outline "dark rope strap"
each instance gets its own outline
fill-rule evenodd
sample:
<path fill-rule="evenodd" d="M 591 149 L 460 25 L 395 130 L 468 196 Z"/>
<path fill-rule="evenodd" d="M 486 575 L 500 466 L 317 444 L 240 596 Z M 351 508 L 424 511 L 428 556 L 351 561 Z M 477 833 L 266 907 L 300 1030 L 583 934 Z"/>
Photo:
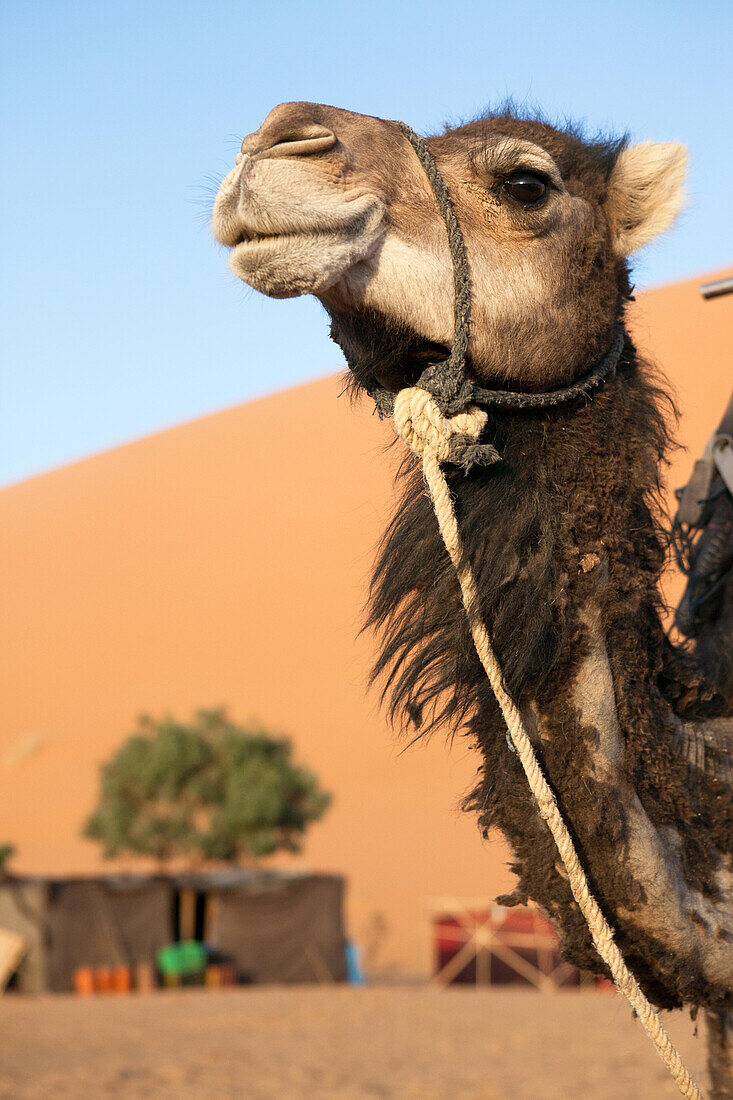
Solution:
<path fill-rule="evenodd" d="M 464 238 L 444 180 L 425 141 L 403 122 L 395 123 L 411 144 L 427 176 L 446 228 L 454 275 L 454 336 L 449 359 L 429 365 L 421 374 L 415 385 L 428 391 L 435 399 L 444 415 L 453 416 L 473 404 L 486 408 L 492 407 L 531 410 L 550 408 L 587 396 L 614 375 L 624 347 L 625 334 L 621 328 L 616 334 L 612 346 L 602 360 L 580 379 L 569 385 L 553 391 L 536 393 L 486 389 L 467 377 L 466 356 L 470 332 L 471 278 Z M 501 459 L 493 446 L 460 437 L 455 437 L 456 463 L 467 468 L 475 463 L 489 465 Z M 392 416 L 394 409 L 394 394 L 382 386 L 376 384 L 366 386 L 375 403 L 380 416 Z"/>
<path fill-rule="evenodd" d="M 427 176 L 446 227 L 454 275 L 454 332 L 452 350 L 447 360 L 428 366 L 422 374 L 417 384 L 442 401 L 441 411 L 448 415 L 461 411 L 473 401 L 472 386 L 466 375 L 465 357 L 470 333 L 470 312 L 472 291 L 469 265 L 463 234 L 444 180 L 426 143 L 408 125 L 398 121 L 397 125 L 412 146 Z"/>
<path fill-rule="evenodd" d="M 473 401 L 483 407 L 510 407 L 522 409 L 548 408 L 571 402 L 579 397 L 588 395 L 615 374 L 626 340 L 625 331 L 619 330 L 609 351 L 594 367 L 579 380 L 562 388 L 547 392 L 519 392 L 485 389 L 474 385 L 473 394 Z"/>

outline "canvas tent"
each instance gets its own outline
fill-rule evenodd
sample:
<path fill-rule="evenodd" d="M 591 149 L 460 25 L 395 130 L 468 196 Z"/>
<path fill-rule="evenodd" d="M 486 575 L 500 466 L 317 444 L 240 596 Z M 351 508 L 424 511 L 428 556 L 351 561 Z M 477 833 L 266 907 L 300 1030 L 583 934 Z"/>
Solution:
<path fill-rule="evenodd" d="M 322 875 L 283 880 L 255 890 L 220 887 L 213 901 L 209 933 L 211 940 L 220 950 L 233 956 L 241 972 L 257 982 L 298 982 L 344 980 L 346 976 L 342 914 L 343 881 L 339 877 Z"/>
<path fill-rule="evenodd" d="M 73 988 L 73 974 L 78 967 L 153 964 L 157 949 L 178 939 L 196 937 L 232 960 L 242 979 L 258 982 L 296 982 L 344 980 L 345 976 L 343 917 L 343 879 L 330 875 L 291 875 L 236 871 L 179 875 L 133 876 L 101 876 L 82 878 L 8 878 L 0 882 L 0 927 L 23 935 L 27 946 L 12 985 L 21 992 L 68 991 Z"/>

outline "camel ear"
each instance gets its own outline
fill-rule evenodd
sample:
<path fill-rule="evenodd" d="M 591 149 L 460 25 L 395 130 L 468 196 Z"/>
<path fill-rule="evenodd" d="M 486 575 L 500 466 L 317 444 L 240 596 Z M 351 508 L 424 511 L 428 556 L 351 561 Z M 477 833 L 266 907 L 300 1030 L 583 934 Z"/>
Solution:
<path fill-rule="evenodd" d="M 619 154 L 610 178 L 606 206 L 607 215 L 612 231 L 615 250 L 619 255 L 625 255 L 642 247 L 671 226 L 685 203 L 684 183 L 687 163 L 687 150 L 682 144 L 674 143 L 640 143 L 624 150 Z"/>

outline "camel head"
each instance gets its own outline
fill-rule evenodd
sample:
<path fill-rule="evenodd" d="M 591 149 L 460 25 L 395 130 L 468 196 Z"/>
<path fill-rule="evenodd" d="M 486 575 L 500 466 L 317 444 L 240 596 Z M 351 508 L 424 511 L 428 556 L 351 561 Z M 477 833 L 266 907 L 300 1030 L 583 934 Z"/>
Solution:
<path fill-rule="evenodd" d="M 686 154 L 682 145 L 583 140 L 577 133 L 505 113 L 487 116 L 427 140 L 448 189 L 465 237 L 473 289 L 470 366 L 478 379 L 544 390 L 570 381 L 604 353 L 628 292 L 627 256 L 670 226 L 682 206 Z M 453 334 L 453 272 L 445 228 L 423 168 L 396 123 L 316 103 L 285 103 L 273 109 L 259 129 L 244 139 L 235 166 L 222 183 L 214 204 L 213 229 L 218 240 L 231 249 L 230 269 L 254 289 L 273 297 L 316 295 L 332 317 L 334 331 L 358 377 L 370 373 L 393 390 L 415 379 L 427 362 L 448 354 Z"/>

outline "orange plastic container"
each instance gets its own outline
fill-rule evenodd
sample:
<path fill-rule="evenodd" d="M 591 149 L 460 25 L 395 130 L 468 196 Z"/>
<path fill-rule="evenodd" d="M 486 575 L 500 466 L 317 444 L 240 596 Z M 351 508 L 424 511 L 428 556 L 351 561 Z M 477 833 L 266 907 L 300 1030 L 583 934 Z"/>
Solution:
<path fill-rule="evenodd" d="M 122 994 L 129 993 L 132 985 L 130 968 L 125 965 L 116 965 L 112 972 L 112 990 L 116 993 Z"/>
<path fill-rule="evenodd" d="M 86 996 L 93 995 L 95 991 L 95 985 L 94 972 L 92 967 L 85 966 L 75 969 L 73 977 L 73 986 L 76 994 Z"/>
<path fill-rule="evenodd" d="M 96 993 L 109 993 L 112 989 L 112 972 L 109 966 L 97 966 L 94 971 L 94 988 Z"/>
<path fill-rule="evenodd" d="M 135 969 L 135 986 L 137 991 L 143 993 L 150 992 L 154 989 L 155 985 L 153 970 L 152 966 L 148 963 L 143 962 L 138 964 Z"/>
<path fill-rule="evenodd" d="M 219 988 L 222 984 L 222 978 L 221 967 L 217 965 L 210 965 L 206 967 L 205 974 L 205 986 L 211 988 Z"/>

